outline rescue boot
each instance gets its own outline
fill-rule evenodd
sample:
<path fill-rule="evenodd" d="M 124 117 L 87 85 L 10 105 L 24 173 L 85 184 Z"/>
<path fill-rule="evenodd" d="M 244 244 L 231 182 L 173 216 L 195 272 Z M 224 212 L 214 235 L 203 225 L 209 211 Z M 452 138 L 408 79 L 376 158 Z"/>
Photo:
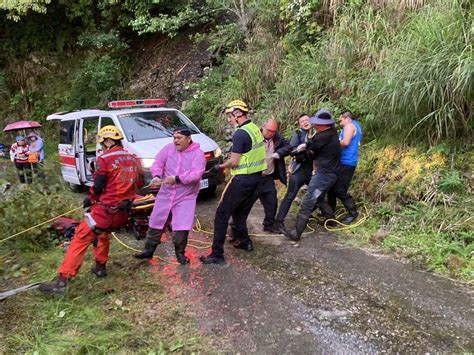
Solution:
<path fill-rule="evenodd" d="M 175 233 L 174 240 L 175 252 L 176 258 L 179 263 L 183 265 L 185 265 L 190 262 L 189 258 L 185 256 L 185 250 L 187 243 L 188 238 L 186 233 L 184 236 L 179 233 L 183 233 L 180 231 Z"/>
<path fill-rule="evenodd" d="M 59 275 L 56 279 L 51 282 L 47 283 L 44 283 L 40 284 L 39 289 L 42 293 L 46 294 L 55 295 L 62 295 L 66 292 L 68 283 L 68 278 L 63 276 Z"/>
<path fill-rule="evenodd" d="M 351 224 L 358 216 L 358 212 L 354 201 L 352 197 L 343 202 L 343 204 L 347 212 L 347 214 L 341 221 L 341 223 L 346 224 Z"/>
<path fill-rule="evenodd" d="M 106 276 L 107 274 L 106 269 L 106 265 L 105 263 L 103 264 L 96 261 L 95 265 L 91 268 L 91 272 L 99 278 L 107 277 Z"/>
<path fill-rule="evenodd" d="M 150 227 L 147 233 L 146 239 L 145 242 L 144 249 L 141 253 L 137 253 L 133 256 L 138 259 L 149 259 L 153 258 L 153 255 L 158 245 L 161 244 L 161 237 L 163 233 L 163 229 L 155 229 Z"/>
<path fill-rule="evenodd" d="M 283 234 L 283 232 L 285 228 L 284 222 L 277 220 L 276 220 L 273 226 L 275 230 L 279 231 L 276 233 L 278 234 Z"/>
<path fill-rule="evenodd" d="M 288 238 L 294 241 L 296 241 L 300 240 L 301 236 L 305 229 L 308 221 L 308 218 L 301 216 L 298 213 L 297 217 L 295 227 L 289 231 L 285 228 L 283 232 L 285 232 L 283 234 Z"/>

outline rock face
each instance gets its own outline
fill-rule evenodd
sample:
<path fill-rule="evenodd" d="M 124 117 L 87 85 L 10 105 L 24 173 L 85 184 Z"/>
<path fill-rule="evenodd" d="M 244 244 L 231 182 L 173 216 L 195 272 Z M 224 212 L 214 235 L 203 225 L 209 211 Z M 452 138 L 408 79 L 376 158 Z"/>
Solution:
<path fill-rule="evenodd" d="M 193 42 L 187 35 L 183 35 L 178 38 L 172 39 L 167 38 L 147 41 L 142 47 L 137 49 L 137 57 L 142 57 L 136 62 L 142 64 L 134 71 L 131 82 L 130 91 L 141 97 L 154 97 L 165 98 L 168 102 L 169 106 L 176 107 L 180 107 L 186 95 L 185 94 L 188 89 L 188 84 L 195 81 L 202 76 L 212 66 L 213 58 L 212 54 L 207 50 L 207 43 L 203 42 L 197 43 Z"/>

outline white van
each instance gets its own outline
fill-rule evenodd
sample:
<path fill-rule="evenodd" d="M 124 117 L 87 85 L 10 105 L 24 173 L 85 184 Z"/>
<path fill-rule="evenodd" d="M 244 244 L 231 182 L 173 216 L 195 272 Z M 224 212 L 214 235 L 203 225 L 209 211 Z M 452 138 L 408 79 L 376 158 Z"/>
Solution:
<path fill-rule="evenodd" d="M 96 158 L 101 152 L 101 145 L 95 142 L 99 129 L 107 125 L 113 125 L 120 129 L 124 136 L 122 143 L 126 150 L 134 154 L 141 160 L 145 175 L 145 185 L 151 180 L 150 168 L 157 153 L 166 145 L 172 142 L 172 131 L 179 126 L 186 126 L 191 130 L 193 141 L 199 143 L 201 148 L 205 153 L 207 163 L 206 170 L 223 161 L 222 153 L 216 142 L 203 133 L 180 111 L 172 108 L 162 107 L 166 102 L 162 99 L 115 101 L 109 103 L 110 110 L 98 110 L 94 109 L 55 113 L 48 116 L 46 120 L 59 120 L 59 157 L 63 179 L 67 182 L 73 191 L 82 191 L 84 187 L 93 185 L 92 176 Z M 224 175 L 222 171 L 218 173 L 212 172 L 206 172 L 201 181 L 201 188 L 211 192 L 215 191 L 217 185 L 224 181 Z"/>

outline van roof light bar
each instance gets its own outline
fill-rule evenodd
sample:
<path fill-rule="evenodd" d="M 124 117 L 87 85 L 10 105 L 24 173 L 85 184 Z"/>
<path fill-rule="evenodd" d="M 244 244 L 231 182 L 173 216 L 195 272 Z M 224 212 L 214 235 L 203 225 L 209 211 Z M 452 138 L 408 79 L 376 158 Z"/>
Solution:
<path fill-rule="evenodd" d="M 167 103 L 165 99 L 144 99 L 142 100 L 126 100 L 112 101 L 108 103 L 108 107 L 111 108 L 118 108 L 135 107 L 156 106 L 163 106 Z"/>

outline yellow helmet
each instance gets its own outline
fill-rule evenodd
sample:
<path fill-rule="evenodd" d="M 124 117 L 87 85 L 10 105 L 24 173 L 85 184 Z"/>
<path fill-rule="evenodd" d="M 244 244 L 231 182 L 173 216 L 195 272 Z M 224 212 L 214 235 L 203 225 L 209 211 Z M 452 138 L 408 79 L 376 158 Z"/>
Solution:
<path fill-rule="evenodd" d="M 100 143 L 104 142 L 105 139 L 109 138 L 115 140 L 121 140 L 124 138 L 121 132 L 115 126 L 111 125 L 109 125 L 102 127 L 99 131 L 97 137 L 97 142 Z"/>
<path fill-rule="evenodd" d="M 248 112 L 249 110 L 248 106 L 247 105 L 244 101 L 240 100 L 235 100 L 233 101 L 232 101 L 226 106 L 224 111 L 226 114 L 229 113 L 233 112 L 236 109 L 238 109 L 242 111 L 243 112 Z"/>

